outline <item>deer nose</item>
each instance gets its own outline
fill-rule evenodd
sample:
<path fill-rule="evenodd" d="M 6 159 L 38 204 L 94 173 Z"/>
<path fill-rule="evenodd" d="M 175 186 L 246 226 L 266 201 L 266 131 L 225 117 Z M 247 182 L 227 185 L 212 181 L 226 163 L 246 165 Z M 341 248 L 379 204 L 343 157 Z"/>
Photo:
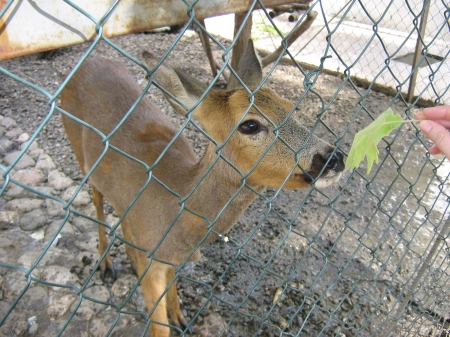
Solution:
<path fill-rule="evenodd" d="M 342 153 L 339 151 L 332 151 L 325 156 L 326 162 L 327 160 L 326 169 L 328 170 L 332 170 L 336 172 L 340 172 L 344 170 L 345 166 L 343 161 L 344 157 Z"/>

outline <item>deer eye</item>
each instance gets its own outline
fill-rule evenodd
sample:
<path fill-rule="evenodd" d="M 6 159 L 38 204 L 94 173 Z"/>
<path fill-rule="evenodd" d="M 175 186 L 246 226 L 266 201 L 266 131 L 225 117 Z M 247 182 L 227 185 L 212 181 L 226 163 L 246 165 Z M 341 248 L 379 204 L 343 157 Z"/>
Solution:
<path fill-rule="evenodd" d="M 248 120 L 239 125 L 239 131 L 243 134 L 248 134 L 246 135 L 255 134 L 263 130 L 264 128 L 258 121 L 254 120 Z"/>

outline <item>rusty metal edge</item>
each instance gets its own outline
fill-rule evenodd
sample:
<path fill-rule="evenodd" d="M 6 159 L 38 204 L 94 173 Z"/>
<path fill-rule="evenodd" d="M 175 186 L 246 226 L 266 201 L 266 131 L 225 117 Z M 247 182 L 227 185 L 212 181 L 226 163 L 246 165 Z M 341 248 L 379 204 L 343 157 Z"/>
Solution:
<path fill-rule="evenodd" d="M 113 19 L 114 12 L 110 17 L 104 26 L 103 35 L 109 38 L 123 35 L 142 32 L 162 27 L 183 24 L 188 21 L 187 8 L 184 4 L 180 6 L 179 0 L 151 0 L 146 3 L 138 0 L 130 0 L 129 4 L 135 5 L 146 11 L 139 13 L 141 19 L 116 15 Z M 14 19 L 18 12 L 22 1 L 18 1 L 15 7 L 0 18 L 0 60 L 4 60 L 12 58 L 74 45 L 91 41 L 97 37 L 94 25 L 86 29 L 89 33 L 83 34 L 88 38 L 73 40 L 55 39 L 55 32 L 47 32 L 43 31 L 39 38 L 29 42 L 25 41 L 14 41 L 8 31 L 8 26 Z M 209 17 L 219 16 L 225 14 L 245 12 L 250 8 L 252 1 L 233 1 L 217 0 L 216 2 L 212 1 L 199 1 L 195 6 L 195 18 L 199 20 Z M 164 18 L 159 17 L 160 21 L 156 17 L 154 8 L 164 8 L 160 6 L 173 9 L 169 16 Z M 293 3 L 293 1 L 279 0 L 266 0 L 261 2 L 268 8 L 279 5 Z M 30 18 L 24 18 L 22 14 L 16 17 L 23 22 L 14 22 L 16 26 L 26 25 Z M 8 0 L 0 0 L 0 10 L 6 6 Z M 301 0 L 294 3 L 308 3 L 313 0 Z"/>

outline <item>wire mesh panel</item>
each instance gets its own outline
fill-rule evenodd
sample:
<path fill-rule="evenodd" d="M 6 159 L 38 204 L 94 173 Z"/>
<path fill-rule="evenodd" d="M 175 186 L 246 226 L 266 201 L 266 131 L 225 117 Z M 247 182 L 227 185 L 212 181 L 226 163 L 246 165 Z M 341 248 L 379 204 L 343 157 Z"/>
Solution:
<path fill-rule="evenodd" d="M 448 159 L 428 154 L 430 143 L 413 123 L 406 123 L 379 143 L 379 163 L 367 174 L 365 162 L 353 172 L 343 171 L 342 155 L 347 155 L 355 134 L 390 106 L 405 119 L 412 119 L 422 103 L 443 104 L 449 87 L 447 65 L 450 8 L 443 2 L 431 2 L 429 24 L 422 49 L 428 75 L 421 77 L 422 85 L 411 104 L 404 94 L 413 70 L 407 67 L 401 70 L 395 60 L 411 43 L 411 36 L 419 33 L 419 16 L 428 3 L 391 1 L 375 6 L 372 2 L 310 3 L 310 8 L 296 12 L 299 20 L 289 24 L 285 13 L 272 19 L 269 8 L 255 0 L 252 33 L 254 44 L 263 54 L 280 45 L 315 10 L 318 18 L 307 32 L 260 75 L 252 66 L 250 80 L 244 66 L 232 70 L 231 52 L 244 28 L 231 40 L 221 35 L 233 36 L 233 22 L 221 17 L 206 20 L 206 31 L 195 16 L 196 3 L 181 2 L 190 20 L 177 32 L 149 31 L 107 39 L 101 28 L 113 15 L 119 0 L 106 9 L 103 17 L 94 19 L 87 9 L 65 0 L 65 4 L 86 16 L 97 29 L 92 42 L 0 62 L 0 82 L 2 181 L 0 209 L 0 335 L 81 336 L 169 335 L 201 336 L 448 336 L 450 320 L 448 237 Z M 199 29 L 208 35 L 218 74 L 213 76 L 198 33 Z M 4 14 L 17 3 L 9 0 L 0 13 L 0 37 L 15 17 Z M 99 255 L 99 227 L 108 233 L 105 253 Z M 227 89 L 229 73 L 237 75 L 243 83 Z M 391 95 L 375 90 L 380 82 L 394 88 Z M 322 71 L 332 63 L 340 73 L 337 77 Z M 435 51 L 444 57 L 434 64 L 426 58 Z M 384 34 L 385 27 L 401 31 L 391 44 L 392 32 Z M 371 28 L 349 23 L 354 16 Z M 399 15 L 403 26 L 388 26 Z M 95 208 L 104 209 L 105 218 L 97 217 Z M 98 190 L 108 198 L 101 204 Z"/>

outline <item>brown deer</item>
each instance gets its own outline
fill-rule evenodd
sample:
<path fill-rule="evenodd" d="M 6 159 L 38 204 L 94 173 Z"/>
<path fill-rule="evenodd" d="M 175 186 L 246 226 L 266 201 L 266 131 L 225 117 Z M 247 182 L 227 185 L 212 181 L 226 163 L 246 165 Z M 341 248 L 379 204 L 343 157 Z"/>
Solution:
<path fill-rule="evenodd" d="M 314 136 L 293 118 L 287 118 L 294 107 L 292 103 L 278 96 L 270 88 L 262 88 L 254 96 L 254 105 L 246 112 L 250 104 L 248 91 L 241 86 L 230 90 L 211 90 L 191 113 L 211 139 L 204 155 L 199 159 L 182 133 L 174 139 L 178 131 L 165 114 L 145 96 L 106 144 L 100 135 L 67 116 L 62 115 L 64 126 L 82 170 L 87 173 L 102 155 L 108 144 L 120 150 L 109 148 L 89 178 L 93 191 L 93 200 L 99 221 L 104 222 L 103 195 L 107 198 L 121 217 L 134 198 L 143 190 L 122 221 L 124 238 L 144 251 L 126 244 L 127 253 L 137 274 L 141 275 L 147 271 L 141 282 L 151 320 L 151 337 L 169 336 L 168 314 L 173 324 L 179 327 L 187 323 L 180 310 L 177 295 L 174 267 L 188 260 L 193 261 L 200 257 L 198 245 L 202 240 L 204 245 L 218 238 L 211 230 L 225 235 L 257 195 L 252 189 L 261 192 L 267 187 L 297 189 L 313 185 L 323 187 L 335 183 L 344 169 L 343 155 L 332 146 Z M 64 88 L 61 98 L 62 107 L 66 112 L 91 125 L 105 135 L 109 135 L 121 121 L 142 91 L 124 65 L 117 61 L 101 58 L 88 58 Z M 154 74 L 154 80 L 174 96 L 181 104 L 169 97 L 170 104 L 182 114 L 195 105 L 207 86 L 177 69 L 162 64 Z M 262 69 L 251 41 L 238 73 L 248 88 L 256 88 L 262 80 Z M 107 246 L 105 226 L 99 225 L 99 254 L 103 254 Z M 109 253 L 101 263 L 102 276 L 107 272 L 114 274 L 113 263 Z M 157 61 L 145 51 L 143 57 L 151 68 Z M 120 151 L 127 153 L 138 160 L 124 156 Z M 148 172 L 144 163 L 153 168 Z"/>

